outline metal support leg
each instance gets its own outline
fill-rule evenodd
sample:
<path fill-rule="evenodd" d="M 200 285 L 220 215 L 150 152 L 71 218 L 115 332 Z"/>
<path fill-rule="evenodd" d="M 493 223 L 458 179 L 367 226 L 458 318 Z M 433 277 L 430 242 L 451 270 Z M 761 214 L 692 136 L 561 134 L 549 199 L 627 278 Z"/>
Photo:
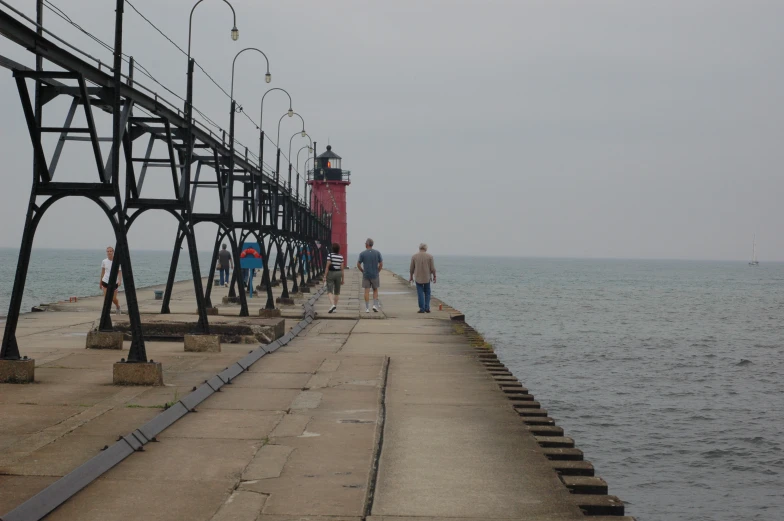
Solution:
<path fill-rule="evenodd" d="M 5 326 L 4 335 L 0 352 L 0 359 L 9 360 L 20 360 L 20 355 L 15 334 L 18 321 L 34 237 L 40 216 L 36 216 L 35 194 L 34 190 L 31 196 L 22 237 L 14 282 Z"/>
<path fill-rule="evenodd" d="M 182 243 L 185 237 L 185 233 L 181 223 L 176 235 L 171 262 L 161 309 L 160 314 L 170 314 L 170 301 L 173 289 Z"/>

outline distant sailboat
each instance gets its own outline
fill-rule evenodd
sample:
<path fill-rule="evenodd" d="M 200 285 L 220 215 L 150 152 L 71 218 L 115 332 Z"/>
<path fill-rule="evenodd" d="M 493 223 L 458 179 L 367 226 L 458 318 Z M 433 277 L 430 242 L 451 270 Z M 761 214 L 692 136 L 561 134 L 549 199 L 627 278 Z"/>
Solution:
<path fill-rule="evenodd" d="M 756 234 L 754 234 L 753 245 L 753 254 L 751 262 L 747 263 L 751 266 L 757 266 L 759 265 L 759 261 L 757 260 L 756 245 Z"/>

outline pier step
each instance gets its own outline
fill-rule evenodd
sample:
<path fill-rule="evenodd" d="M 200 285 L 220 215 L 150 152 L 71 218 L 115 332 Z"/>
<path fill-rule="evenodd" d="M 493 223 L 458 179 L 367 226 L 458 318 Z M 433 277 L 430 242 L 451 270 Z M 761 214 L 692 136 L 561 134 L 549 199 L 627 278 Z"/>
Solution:
<path fill-rule="evenodd" d="M 517 414 L 523 417 L 544 417 L 548 416 L 548 412 L 546 409 L 530 407 L 527 407 L 527 403 L 525 407 L 521 406 L 516 406 L 515 410 Z"/>
<path fill-rule="evenodd" d="M 551 425 L 529 425 L 527 427 L 528 431 L 537 436 L 554 437 L 562 437 L 564 433 L 563 428 L 557 426 Z"/>
<path fill-rule="evenodd" d="M 594 476 L 595 471 L 591 462 L 583 460 L 550 460 L 552 468 L 558 473 L 564 476 Z"/>
<path fill-rule="evenodd" d="M 513 406 L 517 407 L 518 403 L 521 406 L 525 406 L 525 404 L 529 402 L 534 401 L 534 396 L 530 394 L 512 394 L 508 396 L 509 400 L 513 402 Z"/>
<path fill-rule="evenodd" d="M 624 504 L 618 497 L 609 495 L 574 494 L 570 497 L 584 513 L 589 516 L 624 516 Z M 616 520 L 619 518 L 612 518 Z"/>
<path fill-rule="evenodd" d="M 572 447 L 543 447 L 542 453 L 549 459 L 553 461 L 583 461 L 583 453 L 580 449 Z"/>
<path fill-rule="evenodd" d="M 522 418 L 525 425 L 547 425 L 551 426 L 555 424 L 554 420 L 550 417 L 534 416 L 527 416 Z"/>
<path fill-rule="evenodd" d="M 591 476 L 570 476 L 562 475 L 561 479 L 564 484 L 572 493 L 577 494 L 606 495 L 608 492 L 608 486 L 605 480 L 599 477 Z"/>
<path fill-rule="evenodd" d="M 535 440 L 541 447 L 548 448 L 574 448 L 574 441 L 572 438 L 561 436 L 534 436 Z"/>
<path fill-rule="evenodd" d="M 535 400 L 531 400 L 529 401 L 525 401 L 524 406 L 521 402 L 519 406 L 515 405 L 515 409 L 532 408 L 540 408 L 541 404 L 537 401 Z"/>

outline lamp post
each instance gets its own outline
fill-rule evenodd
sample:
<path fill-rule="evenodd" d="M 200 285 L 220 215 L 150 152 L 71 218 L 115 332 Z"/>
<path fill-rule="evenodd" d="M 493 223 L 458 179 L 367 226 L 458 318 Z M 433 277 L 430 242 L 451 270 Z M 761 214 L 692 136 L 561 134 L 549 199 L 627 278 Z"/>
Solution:
<path fill-rule="evenodd" d="M 308 197 L 307 188 L 307 182 L 308 178 L 307 173 L 307 165 L 309 161 L 313 161 L 315 157 L 309 157 L 305 162 L 303 168 L 305 172 L 304 198 L 307 206 L 309 209 L 311 206 L 310 201 Z M 314 169 L 315 171 L 315 167 L 314 165 Z M 314 164 L 315 166 L 315 161 Z"/>
<path fill-rule="evenodd" d="M 279 176 L 280 150 L 279 144 L 280 130 L 280 126 L 283 118 L 289 115 L 288 112 L 283 114 L 279 120 L 277 130 L 276 149 L 277 147 L 276 166 L 275 170 L 276 176 L 276 182 L 280 181 L 279 180 Z M 292 115 L 299 117 L 302 122 L 302 127 L 301 134 L 304 138 L 307 134 L 304 127 L 304 120 L 298 113 L 294 112 Z"/>
<path fill-rule="evenodd" d="M 309 143 L 309 145 L 302 146 L 297 153 L 297 157 L 296 170 L 299 175 L 299 159 L 301 151 L 306 149 L 310 152 L 312 151 L 312 147 Z"/>
<path fill-rule="evenodd" d="M 192 19 L 194 11 L 203 0 L 198 0 L 194 5 L 190 13 L 189 19 L 188 38 L 188 48 L 187 57 L 188 61 L 187 78 L 187 86 L 185 108 L 185 117 L 188 123 L 188 130 L 186 154 L 186 183 L 185 190 L 187 194 L 189 187 L 191 169 L 191 165 L 193 130 L 192 103 L 193 105 L 193 71 L 194 61 L 191 57 L 192 29 Z M 236 41 L 239 37 L 239 33 L 236 25 L 236 14 L 233 7 L 227 0 L 222 0 L 232 9 L 233 19 L 233 27 L 231 31 L 232 40 Z"/>
<path fill-rule="evenodd" d="M 263 128 L 263 105 L 266 95 L 273 91 L 281 91 L 285 93 L 289 98 L 290 104 L 287 114 L 291 117 L 295 114 L 292 107 L 292 102 L 290 94 L 284 89 L 275 87 L 267 90 L 263 95 L 261 99 L 260 108 L 260 118 L 259 122 L 260 130 L 260 137 L 259 156 L 261 165 L 263 166 L 264 146 L 264 138 L 265 134 Z"/>
<path fill-rule="evenodd" d="M 187 81 L 186 110 L 188 119 L 190 120 L 192 113 L 191 107 L 192 105 L 192 94 L 193 72 L 193 61 L 191 57 L 192 29 L 192 19 L 194 11 L 203 0 L 198 0 L 191 10 L 189 18 L 188 41 L 188 47 L 187 56 L 188 62 Z M 231 36 L 232 40 L 237 41 L 239 37 L 239 32 L 236 25 L 236 14 L 232 5 L 226 0 L 222 0 L 232 9 L 233 19 L 233 27 L 231 31 Z"/>
<path fill-rule="evenodd" d="M 243 52 L 251 50 L 260 53 L 265 59 L 267 66 L 267 71 L 265 75 L 265 82 L 271 83 L 271 75 L 269 69 L 269 60 L 265 53 L 259 49 L 254 47 L 248 47 L 238 52 L 235 56 L 232 63 L 231 85 L 230 94 L 231 105 L 230 110 L 230 123 L 229 138 L 230 158 L 229 181 L 229 189 L 227 193 L 228 200 L 225 201 L 225 207 L 230 208 L 233 191 L 234 154 L 235 114 L 237 111 L 237 106 L 234 97 L 234 84 L 236 60 Z"/>
<path fill-rule="evenodd" d="M 291 136 L 290 141 L 288 159 L 289 163 L 288 168 L 288 188 L 291 192 L 292 170 L 292 165 L 291 150 L 293 138 L 299 135 L 303 137 L 308 137 L 312 146 L 312 141 L 305 131 L 295 133 Z"/>

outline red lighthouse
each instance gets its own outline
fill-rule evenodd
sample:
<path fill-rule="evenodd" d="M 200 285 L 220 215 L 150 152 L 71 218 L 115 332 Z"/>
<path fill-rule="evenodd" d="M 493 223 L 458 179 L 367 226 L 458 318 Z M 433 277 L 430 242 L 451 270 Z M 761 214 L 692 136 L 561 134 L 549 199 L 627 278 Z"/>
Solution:
<path fill-rule="evenodd" d="M 311 197 L 311 207 L 316 208 L 320 206 L 325 211 L 332 214 L 332 233 L 331 242 L 340 244 L 341 252 L 346 260 L 348 259 L 346 187 L 350 184 L 350 171 L 342 170 L 341 164 L 342 158 L 332 151 L 332 147 L 328 145 L 326 152 L 317 156 L 314 169 L 309 174 L 308 184 L 312 186 Z"/>

